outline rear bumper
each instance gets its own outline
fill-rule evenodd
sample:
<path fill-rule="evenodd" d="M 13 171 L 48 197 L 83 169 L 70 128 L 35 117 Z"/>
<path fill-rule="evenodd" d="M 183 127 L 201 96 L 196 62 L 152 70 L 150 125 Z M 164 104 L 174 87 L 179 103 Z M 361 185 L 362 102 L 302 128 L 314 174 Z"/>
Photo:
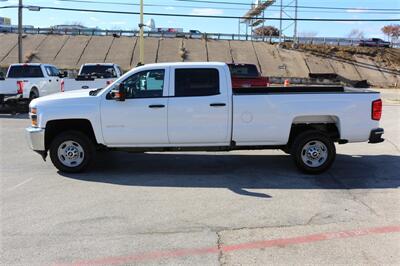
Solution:
<path fill-rule="evenodd" d="M 45 129 L 40 128 L 28 127 L 30 128 L 26 128 L 26 137 L 28 144 L 29 147 L 33 150 L 40 153 L 41 152 L 45 151 Z"/>
<path fill-rule="evenodd" d="M 0 103 L 2 103 L 8 100 L 13 99 L 18 99 L 22 98 L 22 94 L 0 94 Z"/>
<path fill-rule="evenodd" d="M 380 143 L 384 141 L 384 138 L 383 140 L 382 136 L 384 133 L 384 129 L 382 128 L 378 128 L 371 131 L 369 139 L 369 143 L 374 144 L 376 143 Z"/>

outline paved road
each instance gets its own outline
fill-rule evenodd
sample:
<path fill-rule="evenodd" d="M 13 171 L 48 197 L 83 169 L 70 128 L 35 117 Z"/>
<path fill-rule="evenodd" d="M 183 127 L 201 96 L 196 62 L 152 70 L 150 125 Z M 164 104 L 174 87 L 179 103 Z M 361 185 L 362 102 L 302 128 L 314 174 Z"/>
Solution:
<path fill-rule="evenodd" d="M 25 115 L 14 116 L 0 115 L 1 225 L 1 265 L 86 265 L 185 264 L 195 265 L 284 264 L 321 264 L 325 263 L 364 264 L 400 264 L 400 106 L 389 102 L 384 107 L 383 126 L 386 130 L 386 142 L 378 145 L 352 144 L 338 146 L 338 158 L 331 171 L 317 177 L 300 174 L 296 171 L 290 158 L 279 151 L 235 152 L 226 153 L 146 154 L 107 153 L 101 155 L 92 172 L 86 174 L 70 175 L 58 173 L 50 162 L 44 162 L 26 147 L 23 130 L 29 123 Z"/>

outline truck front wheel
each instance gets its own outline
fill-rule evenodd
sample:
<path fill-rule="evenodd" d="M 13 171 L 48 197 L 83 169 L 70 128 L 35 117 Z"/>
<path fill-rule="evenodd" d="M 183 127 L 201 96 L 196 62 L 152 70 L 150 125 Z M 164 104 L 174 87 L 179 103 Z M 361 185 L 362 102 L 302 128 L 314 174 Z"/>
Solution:
<path fill-rule="evenodd" d="M 54 138 L 51 144 L 50 149 L 50 157 L 52 162 L 56 168 L 62 172 L 72 173 L 76 173 L 84 171 L 90 164 L 95 153 L 94 145 L 86 135 L 80 132 L 76 131 L 69 131 L 60 134 Z"/>
<path fill-rule="evenodd" d="M 330 168 L 335 159 L 336 155 L 336 151 L 334 143 L 329 137 L 322 133 L 318 131 L 307 131 L 297 136 L 292 146 L 291 153 L 295 162 L 296 166 L 302 171 L 308 174 L 319 174 L 325 171 Z"/>

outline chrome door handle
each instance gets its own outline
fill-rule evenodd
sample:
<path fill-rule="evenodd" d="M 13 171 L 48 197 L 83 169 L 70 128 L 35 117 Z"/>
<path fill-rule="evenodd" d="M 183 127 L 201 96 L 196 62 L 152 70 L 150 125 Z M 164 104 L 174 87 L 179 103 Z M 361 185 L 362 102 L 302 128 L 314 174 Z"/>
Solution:
<path fill-rule="evenodd" d="M 165 106 L 166 105 L 158 104 L 160 105 L 154 104 L 156 105 L 150 105 L 147 107 L 152 108 L 164 108 Z"/>
<path fill-rule="evenodd" d="M 213 107 L 222 107 L 227 105 L 224 103 L 211 103 L 210 106 Z"/>

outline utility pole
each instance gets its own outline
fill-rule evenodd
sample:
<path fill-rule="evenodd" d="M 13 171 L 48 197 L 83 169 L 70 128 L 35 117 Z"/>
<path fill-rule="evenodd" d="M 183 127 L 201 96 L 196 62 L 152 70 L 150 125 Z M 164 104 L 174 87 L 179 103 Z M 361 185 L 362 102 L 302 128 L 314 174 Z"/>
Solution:
<path fill-rule="evenodd" d="M 280 21 L 279 36 L 279 43 L 281 43 L 282 35 L 282 26 L 283 10 L 283 0 L 280 0 Z"/>
<path fill-rule="evenodd" d="M 298 20 L 297 22 L 298 14 L 298 0 L 295 0 L 295 16 L 294 20 L 295 18 L 294 25 L 294 36 L 293 36 L 295 44 L 297 41 L 297 26 Z"/>
<path fill-rule="evenodd" d="M 144 26 L 143 9 L 143 0 L 140 0 L 140 22 L 139 26 L 140 30 L 139 45 L 140 54 L 139 59 L 139 65 L 144 65 Z"/>
<path fill-rule="evenodd" d="M 23 55 L 22 38 L 22 22 L 23 24 L 22 17 L 22 13 L 23 9 L 22 0 L 19 0 L 18 13 L 18 59 L 19 63 L 23 63 Z"/>

